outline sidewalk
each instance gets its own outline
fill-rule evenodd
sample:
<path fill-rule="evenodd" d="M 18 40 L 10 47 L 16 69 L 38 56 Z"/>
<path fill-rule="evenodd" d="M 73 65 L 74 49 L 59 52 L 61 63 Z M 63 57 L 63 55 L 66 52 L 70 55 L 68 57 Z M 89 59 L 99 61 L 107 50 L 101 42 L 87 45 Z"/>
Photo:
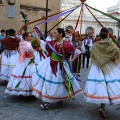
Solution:
<path fill-rule="evenodd" d="M 42 110 L 39 105 L 42 103 L 41 100 L 39 100 L 34 97 L 11 96 L 4 93 L 5 87 L 6 89 L 6 84 L 1 81 L 0 82 L 0 120 L 120 120 L 120 105 L 114 105 L 112 106 L 108 105 L 106 106 L 106 110 L 108 117 L 109 118 L 103 119 L 99 116 L 98 110 L 100 105 L 87 103 L 84 99 L 82 95 L 77 98 L 78 99 L 72 100 L 73 99 L 64 101 L 62 105 L 56 104 L 54 104 L 50 107 L 53 107 L 49 110 Z M 81 70 L 81 75 L 80 79 L 83 81 L 80 84 L 83 90 L 84 90 L 84 88 L 89 69 L 84 68 L 82 69 Z"/>

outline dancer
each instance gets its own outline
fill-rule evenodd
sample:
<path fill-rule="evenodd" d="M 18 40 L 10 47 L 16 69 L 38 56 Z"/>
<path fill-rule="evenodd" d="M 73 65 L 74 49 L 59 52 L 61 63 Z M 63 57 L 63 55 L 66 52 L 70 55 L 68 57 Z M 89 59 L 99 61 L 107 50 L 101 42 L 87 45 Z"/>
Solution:
<path fill-rule="evenodd" d="M 41 45 L 42 43 L 40 44 L 40 42 L 41 41 L 40 38 L 34 29 L 33 32 L 34 33 L 34 38 L 32 38 L 31 43 L 33 48 L 34 48 L 35 63 L 37 65 L 39 64 L 39 62 L 46 58 L 45 52 L 43 52 L 43 49 L 45 50 L 45 45 L 43 45 L 43 47 L 41 47 L 42 45 Z M 42 48 L 44 48 L 42 49 Z M 44 43 L 45 43 L 45 42 Z"/>
<path fill-rule="evenodd" d="M 64 30 L 61 28 L 57 28 L 54 34 L 55 40 L 49 42 L 49 43 L 59 54 L 61 59 L 58 58 L 54 52 L 50 49 L 48 45 L 47 44 L 46 48 L 50 56 L 39 63 L 40 64 L 36 67 L 36 71 L 33 73 L 32 78 L 33 91 L 33 95 L 42 100 L 44 103 L 40 105 L 43 109 L 48 109 L 50 104 L 50 103 L 54 103 L 59 102 L 66 99 L 73 97 L 75 97 L 82 93 L 82 91 L 77 81 L 74 76 L 70 73 L 69 67 L 67 62 L 66 59 L 70 57 L 73 53 L 75 49 L 73 45 L 72 45 L 68 42 L 64 41 L 63 38 L 65 35 Z"/>
<path fill-rule="evenodd" d="M 23 39 L 21 43 L 20 41 L 19 48 L 19 61 L 14 70 L 12 73 L 10 80 L 5 91 L 7 93 L 11 95 L 19 95 L 28 96 L 32 95 L 32 73 L 34 69 L 35 71 L 35 65 L 33 63 L 34 55 L 34 51 L 32 47 L 30 42 L 31 38 L 31 34 L 28 33 L 30 32 L 26 32 L 24 33 L 23 34 Z"/>
<path fill-rule="evenodd" d="M 85 49 L 84 44 L 81 40 L 80 42 L 80 35 L 78 31 L 74 33 L 73 36 L 73 44 L 76 49 L 80 50 L 83 55 L 85 53 Z M 73 71 L 76 76 L 80 76 L 81 60 L 81 53 L 72 63 L 72 67 Z"/>
<path fill-rule="evenodd" d="M 0 55 L 2 52 L 1 40 L 5 37 L 5 32 L 7 32 L 3 29 L 1 30 L 0 39 Z"/>
<path fill-rule="evenodd" d="M 16 37 L 16 31 L 14 29 L 10 29 L 9 32 L 9 36 L 6 36 L 8 37 L 2 39 L 1 42 L 2 46 L 4 46 L 3 51 L 1 54 L 1 68 L 0 75 L 0 79 L 7 81 L 9 81 L 11 74 L 13 71 L 15 67 L 18 62 L 18 53 L 17 49 L 20 41 L 20 39 Z"/>
<path fill-rule="evenodd" d="M 119 50 L 115 44 L 107 39 L 108 37 L 108 32 L 109 32 L 107 28 L 102 28 L 100 32 L 100 36 L 101 40 L 96 42 L 93 46 L 91 52 L 91 56 L 92 64 L 88 77 L 85 88 L 84 94 L 87 101 L 87 102 L 96 103 L 101 103 L 101 108 L 100 106 L 99 112 L 102 116 L 103 117 L 107 117 L 106 113 L 105 112 L 105 104 L 120 104 L 120 82 L 119 84 L 120 76 L 120 71 L 118 67 L 117 68 L 117 64 L 119 57 Z"/>

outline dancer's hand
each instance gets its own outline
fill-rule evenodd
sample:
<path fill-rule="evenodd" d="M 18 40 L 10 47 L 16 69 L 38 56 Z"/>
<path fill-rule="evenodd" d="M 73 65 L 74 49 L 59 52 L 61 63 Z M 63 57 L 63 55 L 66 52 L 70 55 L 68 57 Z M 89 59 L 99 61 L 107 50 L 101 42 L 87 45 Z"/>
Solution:
<path fill-rule="evenodd" d="M 72 63 L 74 61 L 70 59 L 69 58 L 69 62 Z"/>

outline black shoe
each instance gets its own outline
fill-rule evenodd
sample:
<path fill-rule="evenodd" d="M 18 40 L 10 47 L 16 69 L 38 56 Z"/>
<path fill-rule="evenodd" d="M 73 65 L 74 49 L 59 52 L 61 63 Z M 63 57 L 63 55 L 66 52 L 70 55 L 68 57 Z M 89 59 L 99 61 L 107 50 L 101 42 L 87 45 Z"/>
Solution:
<path fill-rule="evenodd" d="M 86 68 L 89 68 L 89 65 L 86 65 Z"/>
<path fill-rule="evenodd" d="M 98 112 L 99 112 L 100 116 L 104 118 L 107 118 L 107 116 L 105 112 L 105 109 L 100 108 Z"/>
<path fill-rule="evenodd" d="M 48 103 L 43 103 L 45 104 L 41 104 L 40 107 L 44 110 L 48 110 L 50 107 L 49 108 L 50 104 Z"/>
<path fill-rule="evenodd" d="M 64 103 L 61 101 L 58 102 L 59 106 L 60 105 Z"/>
<path fill-rule="evenodd" d="M 81 67 L 84 68 L 84 66 Z"/>

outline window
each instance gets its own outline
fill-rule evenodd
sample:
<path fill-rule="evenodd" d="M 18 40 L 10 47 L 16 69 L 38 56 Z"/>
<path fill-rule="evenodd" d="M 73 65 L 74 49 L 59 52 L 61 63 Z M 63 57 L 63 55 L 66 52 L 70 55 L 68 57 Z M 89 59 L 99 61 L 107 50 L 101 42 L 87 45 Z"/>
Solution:
<path fill-rule="evenodd" d="M 0 4 L 3 4 L 2 0 L 0 0 Z"/>
<path fill-rule="evenodd" d="M 10 18 L 14 18 L 15 16 L 15 7 L 13 5 L 9 5 L 8 8 L 8 17 Z"/>

